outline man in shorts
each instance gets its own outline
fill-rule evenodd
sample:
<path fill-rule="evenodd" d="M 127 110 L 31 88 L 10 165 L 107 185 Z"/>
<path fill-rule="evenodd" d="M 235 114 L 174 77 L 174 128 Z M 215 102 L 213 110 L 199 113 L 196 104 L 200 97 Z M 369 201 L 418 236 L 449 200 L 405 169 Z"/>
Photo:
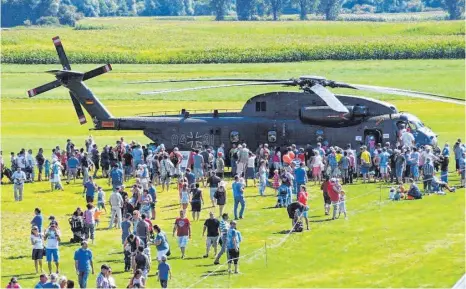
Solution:
<path fill-rule="evenodd" d="M 175 220 L 173 231 L 173 236 L 175 236 L 175 232 L 177 233 L 178 245 L 180 248 L 182 256 L 181 257 L 182 259 L 185 258 L 185 251 L 188 241 L 191 237 L 191 229 L 189 220 L 185 217 L 185 212 L 184 210 L 180 210 L 180 217 Z"/>
<path fill-rule="evenodd" d="M 219 235 L 220 222 L 214 217 L 214 213 L 211 211 L 209 214 L 209 218 L 205 221 L 203 229 L 203 233 L 202 235 L 204 236 L 207 229 L 206 250 L 206 254 L 202 257 L 206 258 L 208 257 L 211 246 L 213 246 L 214 250 L 214 256 L 218 255 L 217 254 L 217 247 L 218 243 Z"/>
<path fill-rule="evenodd" d="M 44 235 L 45 244 L 46 252 L 46 260 L 48 264 L 49 273 L 51 274 L 52 272 L 52 260 L 55 262 L 56 266 L 56 272 L 58 275 L 59 271 L 59 251 L 60 233 L 57 227 L 56 221 L 55 223 L 51 223 L 50 227 L 47 229 Z"/>
<path fill-rule="evenodd" d="M 227 237 L 228 259 L 228 272 L 231 273 L 231 263 L 234 263 L 235 270 L 234 273 L 237 274 L 239 273 L 238 268 L 238 262 L 240 255 L 239 247 L 242 240 L 242 238 L 241 234 L 237 229 L 235 220 L 230 223 L 230 229 L 228 230 Z"/>
<path fill-rule="evenodd" d="M 73 153 L 69 159 L 67 161 L 68 174 L 67 175 L 67 183 L 68 185 L 70 181 L 72 177 L 74 181 L 75 182 L 77 175 L 77 170 L 79 165 L 79 161 L 76 157 L 74 153 Z"/>

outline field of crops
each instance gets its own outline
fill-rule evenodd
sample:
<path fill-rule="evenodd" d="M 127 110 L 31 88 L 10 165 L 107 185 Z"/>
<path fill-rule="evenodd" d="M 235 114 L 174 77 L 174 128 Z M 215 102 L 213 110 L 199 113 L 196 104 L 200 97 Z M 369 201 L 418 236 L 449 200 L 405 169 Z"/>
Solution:
<path fill-rule="evenodd" d="M 160 63 L 164 64 L 177 63 L 241 63 L 282 62 L 335 59 L 342 60 L 367 59 L 419 59 L 464 58 L 465 54 L 464 40 L 465 30 L 463 21 L 376 23 L 378 22 L 331 22 L 313 21 L 257 22 L 226 22 L 162 20 L 141 18 L 107 18 L 85 19 L 78 24 L 78 29 L 66 27 L 40 28 L 16 28 L 2 32 L 2 63 L 57 63 L 57 58 L 50 39 L 54 36 L 60 34 L 72 63 Z"/>

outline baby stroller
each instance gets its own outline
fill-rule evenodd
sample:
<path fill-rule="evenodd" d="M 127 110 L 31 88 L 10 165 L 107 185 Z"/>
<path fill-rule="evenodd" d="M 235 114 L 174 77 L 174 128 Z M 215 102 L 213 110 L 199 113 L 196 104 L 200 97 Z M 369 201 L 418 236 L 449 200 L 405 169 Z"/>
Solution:
<path fill-rule="evenodd" d="M 69 220 L 69 225 L 70 223 L 72 234 L 73 232 L 73 236 L 70 240 L 70 243 L 79 243 L 83 241 L 84 239 L 84 225 L 82 217 L 73 215 Z"/>

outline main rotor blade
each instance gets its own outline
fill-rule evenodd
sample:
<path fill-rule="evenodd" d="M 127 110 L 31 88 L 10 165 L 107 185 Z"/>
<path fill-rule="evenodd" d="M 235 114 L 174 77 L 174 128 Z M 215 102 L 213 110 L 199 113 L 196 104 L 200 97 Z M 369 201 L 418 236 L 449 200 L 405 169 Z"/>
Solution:
<path fill-rule="evenodd" d="M 79 121 L 81 125 L 86 123 L 87 121 L 81 105 L 78 99 L 70 91 L 69 93 L 74 107 Z"/>
<path fill-rule="evenodd" d="M 343 113 L 347 113 L 349 112 L 346 106 L 345 106 L 336 98 L 334 94 L 323 86 L 319 84 L 316 84 L 309 88 L 312 91 L 316 94 L 331 108 L 335 111 Z"/>
<path fill-rule="evenodd" d="M 206 82 L 227 81 L 241 81 L 262 82 L 275 82 L 286 81 L 282 79 L 260 79 L 238 78 L 199 78 L 197 79 L 185 79 L 163 80 L 153 80 L 141 81 L 127 82 L 127 84 L 135 84 L 156 83 L 172 83 L 191 82 Z"/>
<path fill-rule="evenodd" d="M 180 92 L 201 90 L 215 88 L 233 87 L 244 86 L 265 85 L 293 85 L 296 83 L 293 81 L 281 81 L 279 82 L 263 82 L 231 84 L 224 85 L 210 86 L 205 86 L 189 88 L 175 89 L 168 90 L 148 91 L 141 92 L 138 94 L 143 95 L 151 95 L 167 93 Z"/>
<path fill-rule="evenodd" d="M 447 96 L 429 93 L 402 89 L 385 87 L 365 85 L 355 84 L 348 84 L 352 87 L 359 90 L 375 92 L 382 93 L 406 96 L 416 98 L 432 100 L 441 102 L 457 104 L 462 105 L 466 105 L 466 101 Z"/>

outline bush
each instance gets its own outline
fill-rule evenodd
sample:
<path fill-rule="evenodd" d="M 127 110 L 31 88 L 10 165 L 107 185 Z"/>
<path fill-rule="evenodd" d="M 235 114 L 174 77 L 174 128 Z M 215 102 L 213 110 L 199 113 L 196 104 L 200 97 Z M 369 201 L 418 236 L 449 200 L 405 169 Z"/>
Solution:
<path fill-rule="evenodd" d="M 59 19 L 57 17 L 49 16 L 43 16 L 36 20 L 36 25 L 45 26 L 56 26 L 60 25 Z"/>

